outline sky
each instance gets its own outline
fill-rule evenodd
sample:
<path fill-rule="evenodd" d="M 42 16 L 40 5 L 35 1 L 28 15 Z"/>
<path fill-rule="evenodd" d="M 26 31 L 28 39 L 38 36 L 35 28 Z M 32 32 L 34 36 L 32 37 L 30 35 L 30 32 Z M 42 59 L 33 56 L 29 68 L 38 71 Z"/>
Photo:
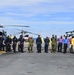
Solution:
<path fill-rule="evenodd" d="M 49 36 L 50 37 L 51 37 L 53 33 L 54 34 L 59 36 L 64 35 L 66 31 L 69 31 L 74 30 L 74 0 L 0 0 L 0 25 L 1 25 L 5 26 L 4 30 L 6 30 L 8 34 L 14 34 L 14 35 L 18 32 L 20 31 L 18 30 L 24 30 L 39 34 L 43 37 Z M 19 28 L 14 26 L 15 27 L 8 27 L 5 25 L 27 25 L 31 27 L 29 28 L 21 28 L 23 27 Z M 38 37 L 35 35 L 31 35 L 29 36 Z M 0 30 L 2 30 L 1 28 Z"/>

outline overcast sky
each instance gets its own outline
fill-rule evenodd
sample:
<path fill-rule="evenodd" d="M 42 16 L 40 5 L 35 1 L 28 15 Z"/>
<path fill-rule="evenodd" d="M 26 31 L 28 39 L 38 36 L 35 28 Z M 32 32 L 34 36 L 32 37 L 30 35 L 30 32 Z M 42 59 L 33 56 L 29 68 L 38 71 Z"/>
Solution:
<path fill-rule="evenodd" d="M 11 34 L 9 33 L 13 34 L 18 32 L 18 29 L 22 30 L 21 29 L 27 30 L 32 32 L 37 33 L 43 36 L 44 37 L 48 36 L 52 36 L 52 34 L 55 34 L 59 36 L 62 35 L 64 35 L 66 31 L 69 31 L 74 30 L 74 0 L 0 0 L 0 24 L 3 25 L 27 25 L 31 27 L 29 28 L 20 28 L 12 27 L 14 28 L 10 27 L 12 28 L 8 27 L 3 28 L 8 31 L 8 34 Z M 32 35 L 35 37 L 38 37 L 36 36 Z"/>

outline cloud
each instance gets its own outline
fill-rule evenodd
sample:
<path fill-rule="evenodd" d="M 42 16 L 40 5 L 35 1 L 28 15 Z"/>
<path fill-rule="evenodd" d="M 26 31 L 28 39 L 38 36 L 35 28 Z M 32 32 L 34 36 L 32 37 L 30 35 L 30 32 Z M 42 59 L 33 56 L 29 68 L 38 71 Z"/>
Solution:
<path fill-rule="evenodd" d="M 55 18 L 54 16 L 53 20 L 60 21 L 65 21 L 63 22 L 67 21 L 71 21 L 73 19 L 70 17 L 59 17 Z"/>
<path fill-rule="evenodd" d="M 74 8 L 73 10 L 74 6 L 74 3 L 73 5 L 74 1 L 72 0 L 1 0 L 0 3 L 0 11 L 4 13 L 3 15 L 7 17 L 8 16 L 12 17 L 10 18 L 15 17 L 13 18 L 18 17 L 22 17 L 20 18 L 25 17 L 29 17 L 27 18 L 32 17 L 33 17 L 39 14 L 48 14 L 50 15 L 52 13 L 59 13 L 63 12 L 66 13 L 71 12 L 69 13 L 74 13 Z M 45 15 L 47 16 L 49 15 Z"/>
<path fill-rule="evenodd" d="M 73 6 L 74 8 L 73 2 L 74 4 L 74 1 L 72 0 L 1 0 L 0 3 L 0 13 L 2 13 L 2 15 L 0 15 L 0 23 L 3 24 L 20 24 L 35 25 L 41 25 L 39 24 L 46 25 L 56 25 L 56 24 L 60 25 L 64 24 L 62 25 L 69 24 L 67 25 L 74 24 L 74 22 L 70 20 L 72 16 L 66 17 L 65 16 L 61 18 L 62 17 L 57 14 L 60 13 L 64 13 L 68 14 L 67 13 L 69 14 L 74 13 Z M 39 15 L 44 14 L 41 16 Z M 43 20 L 41 19 L 46 18 Z M 57 15 L 56 17 L 54 16 Z M 50 20 L 51 18 L 51 22 Z M 59 22 L 58 20 L 59 18 Z M 68 19 L 68 23 L 67 21 Z M 53 15 L 54 14 L 56 15 Z M 50 18 L 47 18 L 48 17 Z M 58 21 L 55 21 L 56 20 Z"/>
<path fill-rule="evenodd" d="M 11 17 L 11 16 L 16 17 L 24 17 L 28 18 L 29 16 L 29 18 L 35 16 L 35 14 L 27 13 L 20 13 L 22 14 L 18 13 L 12 12 L 14 13 L 10 12 L 6 12 L 6 16 Z"/>
<path fill-rule="evenodd" d="M 23 25 L 70 25 L 74 24 L 74 21 L 28 21 L 24 20 L 24 22 L 22 19 L 22 21 L 9 18 L 10 17 L 0 17 L 0 24 L 5 25 L 14 25 L 18 24 Z"/>
<path fill-rule="evenodd" d="M 29 6 L 36 3 L 41 2 L 48 2 L 49 0 L 44 1 L 46 0 L 1 0 L 0 2 L 0 6 L 6 7 L 4 6 L 11 6 L 9 5 L 14 6 Z"/>
<path fill-rule="evenodd" d="M 7 17 L 0 17 L 0 25 L 4 25 L 2 26 L 8 25 L 12 25 L 19 24 L 19 22 L 11 18 Z"/>
<path fill-rule="evenodd" d="M 32 12 L 36 13 L 37 11 L 37 13 L 40 12 L 52 12 L 56 11 L 57 12 L 61 12 L 65 11 L 65 12 L 69 11 L 69 13 L 72 7 L 73 9 L 74 5 L 73 3 L 74 1 L 72 0 L 3 0 L 1 1 L 0 2 L 0 8 L 4 7 L 7 8 L 5 7 L 9 8 L 10 6 L 14 7 L 12 6 L 17 7 L 22 7 L 20 8 L 24 11 Z M 26 10 L 26 8 L 27 8 L 27 9 Z"/>
<path fill-rule="evenodd" d="M 38 25 L 42 24 L 40 25 L 70 25 L 74 24 L 74 21 L 68 21 L 70 22 L 64 21 L 43 21 L 45 22 L 41 21 L 35 21 L 33 22 L 28 22 L 30 23 L 26 22 L 29 24 Z"/>

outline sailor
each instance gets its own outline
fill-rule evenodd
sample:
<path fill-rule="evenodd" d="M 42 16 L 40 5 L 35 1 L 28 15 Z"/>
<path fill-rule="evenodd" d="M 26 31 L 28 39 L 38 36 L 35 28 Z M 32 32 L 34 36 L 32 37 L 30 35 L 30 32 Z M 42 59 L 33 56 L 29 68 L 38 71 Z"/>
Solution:
<path fill-rule="evenodd" d="M 17 39 L 15 35 L 12 40 L 13 44 L 12 46 L 13 48 L 14 53 L 16 53 L 16 51 Z"/>
<path fill-rule="evenodd" d="M 62 35 L 58 40 L 58 52 L 62 52 L 62 50 L 63 40 Z"/>
<path fill-rule="evenodd" d="M 40 35 L 38 35 L 38 38 L 36 40 L 37 48 L 37 52 L 40 53 L 41 53 L 41 47 L 42 41 Z"/>
<path fill-rule="evenodd" d="M 69 47 L 70 53 L 73 53 L 73 39 L 74 37 L 73 36 L 69 38 L 70 46 Z"/>
<path fill-rule="evenodd" d="M 18 38 L 19 44 L 20 48 L 19 46 L 19 52 L 20 50 L 22 54 L 24 52 L 23 48 L 24 50 L 24 42 L 25 40 L 21 34 L 19 40 Z"/>
<path fill-rule="evenodd" d="M 31 36 L 28 40 L 29 44 L 28 45 L 28 49 L 29 53 L 32 52 L 33 52 L 33 46 L 34 40 Z"/>
<path fill-rule="evenodd" d="M 5 41 L 6 47 L 6 52 L 11 52 L 11 45 L 12 41 L 10 37 L 8 35 Z"/>
<path fill-rule="evenodd" d="M 12 39 L 13 39 L 13 37 L 10 33 L 9 38 Z"/>
<path fill-rule="evenodd" d="M 45 50 L 45 53 L 48 53 L 49 42 L 50 42 L 48 35 L 44 40 L 45 44 L 45 48 L 44 46 Z"/>
<path fill-rule="evenodd" d="M 72 53 L 74 53 L 74 36 L 72 36 Z"/>
<path fill-rule="evenodd" d="M 63 41 L 64 47 L 64 52 L 62 53 L 66 53 L 67 51 L 67 50 L 69 43 L 69 39 L 67 37 L 67 35 Z"/>
<path fill-rule="evenodd" d="M 57 44 L 57 37 L 53 35 L 52 36 L 51 40 L 52 42 L 52 51 L 50 51 L 55 53 L 56 52 Z"/>
<path fill-rule="evenodd" d="M 4 40 L 1 34 L 0 36 L 0 50 L 3 50 Z"/>

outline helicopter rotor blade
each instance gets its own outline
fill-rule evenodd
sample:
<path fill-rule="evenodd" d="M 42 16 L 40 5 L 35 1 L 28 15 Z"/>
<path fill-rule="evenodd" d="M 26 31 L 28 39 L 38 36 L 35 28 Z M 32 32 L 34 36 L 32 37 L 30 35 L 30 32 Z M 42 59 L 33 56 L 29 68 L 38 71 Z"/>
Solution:
<path fill-rule="evenodd" d="M 3 28 L 7 26 L 18 27 L 29 27 L 31 26 L 19 25 L 3 25 L 5 26 L 1 25 L 0 24 L 0 28 Z"/>
<path fill-rule="evenodd" d="M 24 33 L 28 33 L 36 35 L 40 35 L 38 34 L 26 31 L 24 31 Z"/>
<path fill-rule="evenodd" d="M 31 26 L 19 25 L 3 25 L 5 26 L 1 25 L 0 24 L 0 28 L 3 28 L 7 26 L 18 27 L 29 27 Z"/>
<path fill-rule="evenodd" d="M 5 25 L 8 26 L 19 27 L 30 27 L 30 26 L 18 25 Z"/>

